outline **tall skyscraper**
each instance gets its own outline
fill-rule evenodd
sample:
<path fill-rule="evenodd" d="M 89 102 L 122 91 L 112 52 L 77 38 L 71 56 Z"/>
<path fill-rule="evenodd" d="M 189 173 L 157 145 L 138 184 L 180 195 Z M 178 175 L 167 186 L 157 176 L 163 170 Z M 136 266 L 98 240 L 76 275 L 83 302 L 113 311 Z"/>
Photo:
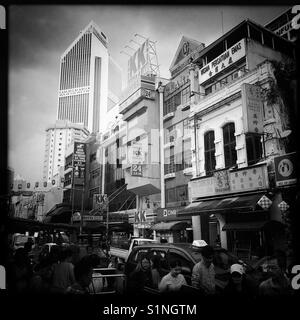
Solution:
<path fill-rule="evenodd" d="M 43 180 L 48 182 L 58 175 L 62 175 L 65 163 L 65 154 L 67 147 L 71 141 L 84 141 L 90 133 L 96 133 L 105 130 L 108 116 L 108 111 L 113 110 L 118 102 L 122 87 L 122 73 L 121 69 L 115 61 L 109 55 L 107 46 L 108 44 L 106 36 L 95 23 L 91 21 L 65 51 L 61 56 L 60 67 L 58 99 L 57 120 L 55 124 L 46 129 L 46 139 L 43 176 Z"/>
<path fill-rule="evenodd" d="M 107 46 L 107 39 L 105 35 L 92 20 L 61 56 L 57 119 L 60 120 L 68 120 L 74 123 L 79 123 L 84 125 L 91 132 L 99 132 L 101 126 L 100 122 L 103 118 L 107 110 L 108 92 L 108 74 L 109 56 Z"/>

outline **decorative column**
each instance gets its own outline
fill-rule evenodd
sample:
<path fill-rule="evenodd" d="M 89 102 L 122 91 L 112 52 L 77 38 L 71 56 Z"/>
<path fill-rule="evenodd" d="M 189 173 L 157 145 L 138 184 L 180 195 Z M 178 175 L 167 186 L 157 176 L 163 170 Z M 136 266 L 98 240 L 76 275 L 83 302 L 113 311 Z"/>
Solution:
<path fill-rule="evenodd" d="M 134 228 L 133 227 L 134 231 L 134 235 L 135 237 L 139 237 L 139 230 L 135 222 L 137 221 L 134 221 L 134 226 L 133 224 Z M 138 215 L 139 213 L 139 195 L 136 195 L 136 209 Z"/>
<path fill-rule="evenodd" d="M 198 216 L 192 216 L 192 220 L 193 236 L 193 240 L 201 240 L 201 222 L 200 215 L 196 215 Z"/>
<path fill-rule="evenodd" d="M 225 220 L 224 216 L 223 216 L 220 214 L 215 214 L 215 215 L 217 218 L 219 222 L 220 230 L 220 235 L 221 247 L 225 249 L 227 249 L 227 233 L 226 231 L 222 231 L 222 229 L 225 224 Z"/>

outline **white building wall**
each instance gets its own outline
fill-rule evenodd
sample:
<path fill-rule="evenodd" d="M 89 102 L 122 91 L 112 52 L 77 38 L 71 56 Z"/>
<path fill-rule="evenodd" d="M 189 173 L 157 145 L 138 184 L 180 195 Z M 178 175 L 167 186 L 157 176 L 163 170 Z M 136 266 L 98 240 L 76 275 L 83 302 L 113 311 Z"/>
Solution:
<path fill-rule="evenodd" d="M 94 82 L 95 72 L 94 74 L 95 66 L 95 57 L 101 57 L 101 73 L 100 86 L 101 84 L 100 93 L 100 114 L 99 116 L 100 132 L 104 132 L 105 128 L 105 115 L 107 110 L 108 88 L 108 66 L 109 60 L 108 51 L 106 47 L 98 40 L 94 34 L 92 36 L 91 57 L 90 88 L 91 88 L 90 92 L 89 105 L 89 119 L 88 124 L 89 122 L 88 130 L 92 131 L 91 125 L 93 121 L 94 96 Z"/>
<path fill-rule="evenodd" d="M 194 178 L 196 175 L 196 169 L 198 169 L 198 176 L 205 176 L 204 151 L 204 133 L 210 130 L 214 130 L 215 134 L 216 160 L 216 169 L 220 169 L 224 167 L 224 152 L 222 126 L 229 122 L 235 122 L 236 147 L 237 153 L 237 162 L 238 168 L 247 167 L 247 161 L 246 144 L 243 126 L 242 99 L 239 98 L 223 106 L 216 110 L 202 116 L 198 123 L 196 139 L 197 157 L 198 163 L 193 153 L 193 168 Z M 192 105 L 190 117 L 197 113 L 202 111 L 232 95 L 241 91 L 241 87 L 243 83 L 253 84 L 259 81 L 263 90 L 269 88 L 269 79 L 273 77 L 272 69 L 270 63 L 265 62 L 251 72 L 245 74 L 233 83 L 222 89 L 204 98 L 197 104 Z M 284 150 L 279 141 L 279 137 L 275 129 L 282 131 L 282 115 L 275 111 L 280 109 L 278 104 L 272 105 L 268 105 L 264 102 L 265 115 L 264 128 L 265 132 L 270 132 L 273 138 L 265 142 L 266 156 L 271 156 L 283 154 Z M 192 148 L 194 148 L 194 133 L 192 136 Z M 274 118 L 274 122 L 269 120 Z M 271 110 L 270 114 L 267 110 Z"/>
<path fill-rule="evenodd" d="M 48 128 L 46 134 L 48 143 L 46 142 L 45 152 L 44 173 L 43 180 L 49 183 L 55 178 L 56 179 L 62 173 L 61 169 L 62 167 L 64 170 L 66 151 L 67 147 L 75 141 L 73 140 L 81 141 L 85 140 L 88 135 L 88 133 L 84 127 L 79 125 L 74 126 L 74 125 L 67 121 L 62 121 L 58 120 L 52 128 Z"/>

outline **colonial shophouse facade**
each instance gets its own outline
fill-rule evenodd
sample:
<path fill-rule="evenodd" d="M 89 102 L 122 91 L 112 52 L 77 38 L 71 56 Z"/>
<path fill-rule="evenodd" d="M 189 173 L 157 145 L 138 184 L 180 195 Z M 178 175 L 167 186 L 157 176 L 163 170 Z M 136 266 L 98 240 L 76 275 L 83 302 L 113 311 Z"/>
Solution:
<path fill-rule="evenodd" d="M 192 160 L 192 177 L 188 185 L 189 200 L 190 204 L 178 212 L 178 217 L 192 217 L 192 222 L 194 239 L 203 239 L 212 244 L 218 244 L 232 251 L 245 253 L 248 257 L 268 253 L 279 247 L 284 248 L 284 226 L 280 209 L 278 205 L 282 203 L 283 195 L 281 188 L 275 188 L 274 173 L 274 157 L 285 155 L 289 123 L 287 106 L 284 105 L 284 99 L 277 94 L 276 99 L 271 98 L 276 86 L 276 78 L 273 73 L 276 63 L 281 62 L 286 65 L 294 60 L 294 49 L 293 44 L 251 21 L 245 20 L 213 43 L 199 52 L 190 65 L 191 93 L 191 99 L 189 111 L 189 119 L 193 124 L 191 138 Z"/>

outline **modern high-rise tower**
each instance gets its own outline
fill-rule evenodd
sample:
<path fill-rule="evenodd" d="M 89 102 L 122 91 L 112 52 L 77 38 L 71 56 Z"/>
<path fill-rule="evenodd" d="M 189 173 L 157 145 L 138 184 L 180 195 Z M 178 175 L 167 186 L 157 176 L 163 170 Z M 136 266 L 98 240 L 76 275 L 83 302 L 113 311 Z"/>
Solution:
<path fill-rule="evenodd" d="M 118 102 L 122 87 L 122 73 L 121 69 L 115 61 L 109 55 L 107 45 L 107 38 L 97 25 L 92 20 L 65 51 L 61 56 L 60 67 L 57 115 L 55 125 L 48 128 L 47 129 L 43 176 L 43 180 L 48 182 L 52 180 L 56 175 L 60 175 L 65 163 L 65 153 L 68 146 L 72 141 L 84 141 L 90 133 L 97 133 L 105 130 L 107 119 L 109 115 L 108 111 L 114 108 Z"/>
<path fill-rule="evenodd" d="M 108 76 L 109 56 L 107 46 L 107 38 L 97 25 L 92 20 L 61 56 L 60 68 L 57 120 L 68 120 L 74 123 L 78 123 L 82 124 L 91 132 L 100 132 L 101 122 L 107 110 L 108 92 Z"/>

